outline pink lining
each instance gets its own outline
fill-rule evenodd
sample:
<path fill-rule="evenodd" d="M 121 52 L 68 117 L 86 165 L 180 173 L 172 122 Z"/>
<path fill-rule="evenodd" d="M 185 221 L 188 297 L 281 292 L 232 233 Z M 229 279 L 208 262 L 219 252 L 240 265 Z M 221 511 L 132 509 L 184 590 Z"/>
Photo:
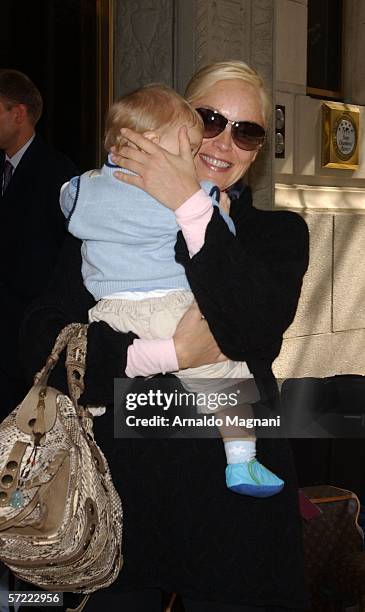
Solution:
<path fill-rule="evenodd" d="M 128 349 L 127 356 L 127 362 L 126 375 L 131 378 L 138 376 L 148 376 L 163 373 L 177 371 L 179 368 L 173 338 L 163 340 L 159 339 L 148 340 L 144 339 L 136 339 Z"/>
<path fill-rule="evenodd" d="M 211 198 L 201 189 L 192 196 L 178 208 L 175 212 L 176 219 L 182 231 L 191 257 L 199 251 L 203 245 L 205 240 L 205 234 L 207 226 L 213 214 L 213 207 Z"/>

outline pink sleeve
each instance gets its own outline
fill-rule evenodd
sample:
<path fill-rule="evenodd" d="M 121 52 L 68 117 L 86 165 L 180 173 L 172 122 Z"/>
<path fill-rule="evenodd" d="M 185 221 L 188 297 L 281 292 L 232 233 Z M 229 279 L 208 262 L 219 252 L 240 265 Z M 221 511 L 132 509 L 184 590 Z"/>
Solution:
<path fill-rule="evenodd" d="M 163 373 L 177 371 L 179 368 L 173 338 L 169 339 L 156 339 L 152 340 L 140 339 L 136 339 L 128 349 L 127 356 L 127 362 L 126 375 L 131 378 L 138 376 L 148 376 Z"/>
<path fill-rule="evenodd" d="M 205 240 L 205 231 L 213 213 L 213 206 L 211 198 L 201 189 L 192 196 L 178 208 L 175 212 L 177 222 L 181 229 L 183 234 L 191 257 L 199 251 L 203 245 Z"/>

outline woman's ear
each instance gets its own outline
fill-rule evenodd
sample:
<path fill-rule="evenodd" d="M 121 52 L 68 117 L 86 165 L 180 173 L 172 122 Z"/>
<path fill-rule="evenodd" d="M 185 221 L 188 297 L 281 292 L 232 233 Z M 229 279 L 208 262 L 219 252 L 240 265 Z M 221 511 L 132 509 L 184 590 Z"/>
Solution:
<path fill-rule="evenodd" d="M 160 136 L 157 131 L 149 130 L 144 132 L 143 131 L 143 136 L 148 139 L 155 143 L 155 144 L 159 144 L 160 140 Z"/>
<path fill-rule="evenodd" d="M 261 147 L 255 151 L 252 158 L 251 163 L 252 164 L 255 160 L 257 156 L 261 149 Z"/>

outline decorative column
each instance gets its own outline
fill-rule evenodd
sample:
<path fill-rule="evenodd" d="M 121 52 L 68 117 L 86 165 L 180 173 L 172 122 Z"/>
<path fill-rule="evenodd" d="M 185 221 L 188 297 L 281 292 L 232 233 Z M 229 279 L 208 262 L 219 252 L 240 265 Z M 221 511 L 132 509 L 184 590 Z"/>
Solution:
<path fill-rule="evenodd" d="M 197 69 L 211 62 L 229 59 L 240 59 L 248 63 L 264 77 L 269 93 L 273 98 L 273 69 L 274 63 L 273 50 L 274 4 L 273 0 L 176 0 L 176 44 L 178 55 L 175 65 L 176 83 L 178 89 L 183 90 L 179 75 L 184 73 L 185 83 Z M 257 208 L 273 209 L 273 175 L 271 130 L 269 129 L 267 142 L 247 177 L 255 195 L 254 201 Z M 184 57 L 184 49 L 188 49 L 187 53 L 191 64 L 190 75 Z"/>
<path fill-rule="evenodd" d="M 272 100 L 274 101 L 274 68 L 275 64 L 274 49 L 274 6 L 275 0 L 251 0 L 251 20 L 249 25 L 250 41 L 250 49 L 249 62 L 263 77 Z M 257 208 L 270 209 L 274 208 L 274 194 L 273 143 L 271 123 L 267 133 L 267 141 L 262 151 L 258 156 L 250 171 L 250 183 L 254 192 L 254 203 Z"/>
<path fill-rule="evenodd" d="M 173 85 L 174 12 L 174 0 L 114 0 L 114 96 L 117 98 L 145 84 L 152 82 L 162 82 Z"/>
<path fill-rule="evenodd" d="M 347 0 L 344 3 L 344 52 L 343 65 L 344 75 L 343 79 L 344 83 L 344 91 L 345 101 L 354 104 L 365 105 L 365 99 L 364 57 L 365 51 L 365 6 L 363 0 Z"/>

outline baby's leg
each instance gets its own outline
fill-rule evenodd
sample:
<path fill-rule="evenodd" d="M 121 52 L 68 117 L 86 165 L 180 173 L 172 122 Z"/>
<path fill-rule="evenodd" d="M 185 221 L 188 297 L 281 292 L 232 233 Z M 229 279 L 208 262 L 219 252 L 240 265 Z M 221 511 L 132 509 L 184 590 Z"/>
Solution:
<path fill-rule="evenodd" d="M 249 461 L 255 458 L 256 454 L 256 438 L 254 429 L 249 429 L 239 423 L 253 417 L 252 405 L 248 404 L 242 404 L 234 408 L 229 408 L 219 412 L 219 416 L 223 423 L 217 427 L 223 440 L 228 464 Z"/>
<path fill-rule="evenodd" d="M 241 424 L 254 416 L 251 404 L 242 404 L 232 409 L 226 409 L 220 412 L 219 415 L 223 424 L 217 427 L 223 439 L 227 461 L 226 476 L 226 483 L 228 488 L 235 493 L 257 497 L 266 497 L 274 495 L 280 492 L 284 486 L 284 482 L 256 460 L 256 438 L 253 430 L 248 428 Z"/>

